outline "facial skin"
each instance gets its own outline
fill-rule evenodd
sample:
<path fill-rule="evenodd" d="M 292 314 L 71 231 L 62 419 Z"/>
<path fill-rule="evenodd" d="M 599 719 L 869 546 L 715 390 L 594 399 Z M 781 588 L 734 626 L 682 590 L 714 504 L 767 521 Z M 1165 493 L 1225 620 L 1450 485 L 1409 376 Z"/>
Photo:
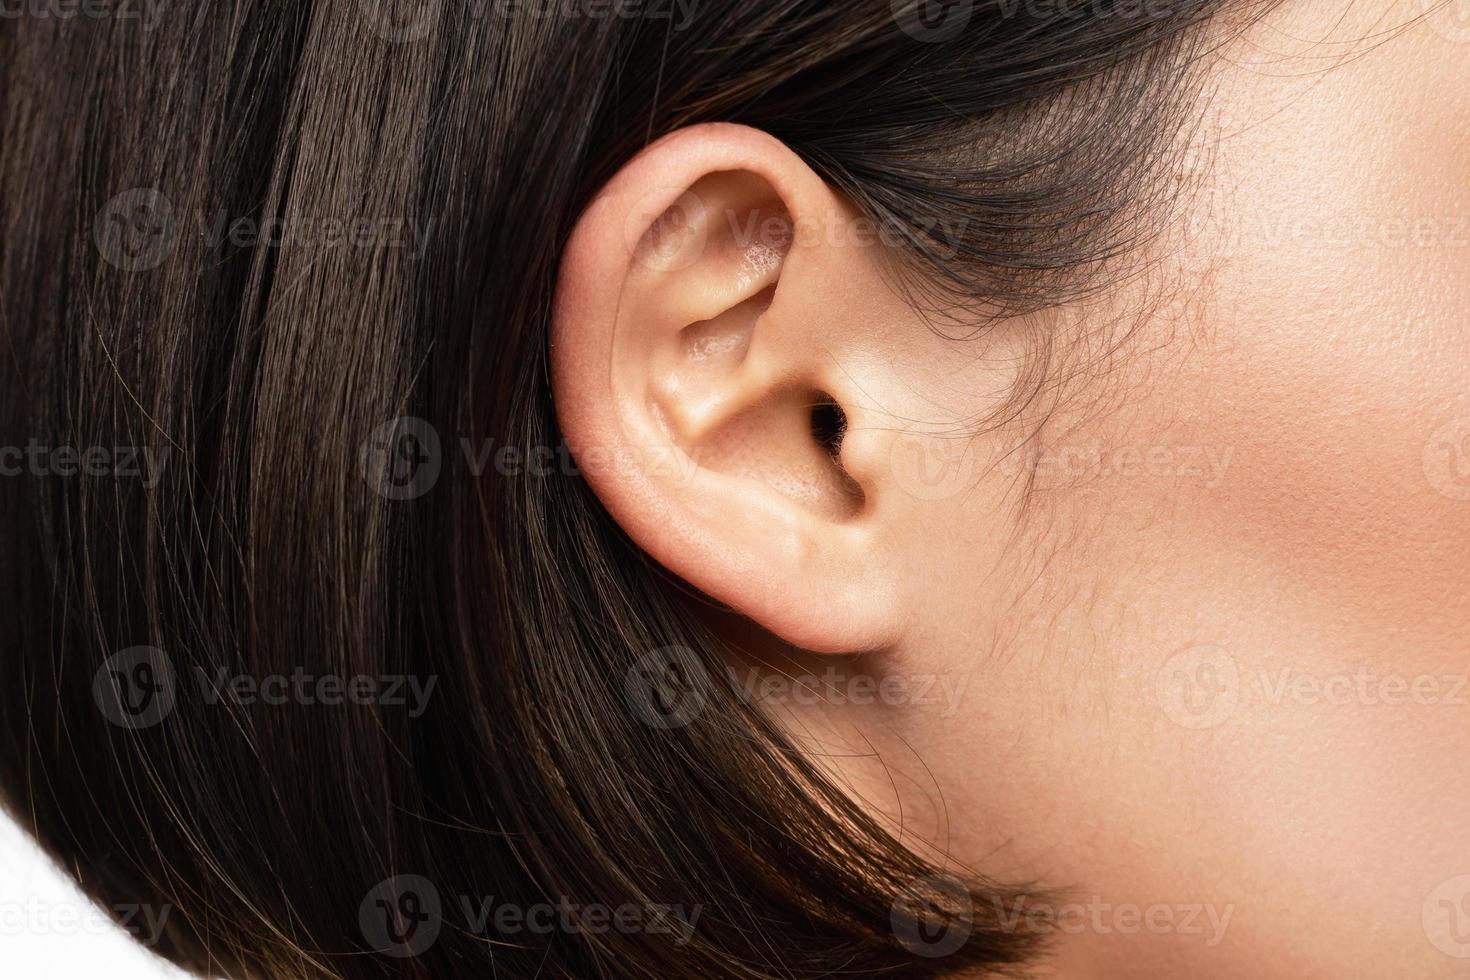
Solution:
<path fill-rule="evenodd" d="M 740 127 L 696 127 L 658 143 L 616 177 L 582 221 L 565 258 L 553 348 L 558 409 L 572 452 L 625 460 L 583 469 L 609 510 L 650 555 L 734 613 L 711 615 L 754 662 L 777 663 L 759 694 L 796 740 L 924 853 L 968 870 L 1061 888 L 1049 967 L 1060 977 L 1449 977 L 1463 975 L 1470 946 L 1469 750 L 1470 746 L 1470 183 L 1470 103 L 1459 95 L 1470 61 L 1470 36 L 1447 10 L 1413 0 L 1291 0 L 1217 55 L 1174 234 L 1159 244 L 1146 269 L 1088 303 L 974 332 L 962 323 L 929 324 L 895 291 L 885 248 L 853 240 L 854 212 L 779 142 Z M 849 420 L 836 471 L 811 438 L 807 409 L 817 392 L 832 396 Z M 1045 394 L 1011 412 L 1041 329 L 1058 337 Z M 790 217 L 794 235 L 732 235 L 728 215 Z M 675 200 L 684 202 L 651 243 L 638 237 Z"/>

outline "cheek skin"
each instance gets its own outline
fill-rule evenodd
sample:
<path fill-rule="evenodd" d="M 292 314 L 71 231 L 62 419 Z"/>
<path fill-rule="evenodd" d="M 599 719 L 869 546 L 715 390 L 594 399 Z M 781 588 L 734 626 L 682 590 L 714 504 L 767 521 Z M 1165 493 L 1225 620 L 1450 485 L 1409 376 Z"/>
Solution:
<path fill-rule="evenodd" d="M 1470 620 L 1470 506 L 1425 469 L 1446 424 L 1470 417 L 1470 189 L 1470 113 L 1463 99 L 1445 97 L 1470 65 L 1470 47 L 1448 43 L 1429 23 L 1421 23 L 1338 66 L 1300 78 L 1277 77 L 1244 67 L 1221 87 L 1232 94 L 1222 110 L 1251 125 L 1220 143 L 1220 222 L 1227 244 L 1214 273 L 1214 335 L 1219 341 L 1193 364 L 1203 428 L 1238 447 L 1227 492 L 1218 497 L 1224 525 L 1291 579 L 1313 585 L 1326 609 L 1353 608 L 1366 628 L 1406 630 L 1428 655 L 1450 630 L 1465 641 Z M 1320 3 L 1296 8 L 1277 36 L 1320 37 Z M 1419 6 L 1410 2 L 1386 15 L 1373 4 L 1377 26 L 1410 23 Z M 1368 36 L 1372 23 L 1340 27 Z"/>
<path fill-rule="evenodd" d="M 1451 45 L 1426 24 L 1376 47 L 1327 47 L 1310 44 L 1342 11 L 1342 4 L 1304 3 L 1284 7 L 1277 34 L 1258 34 L 1257 62 L 1228 71 L 1219 88 L 1215 182 L 1192 254 L 1184 259 L 1210 288 L 1187 352 L 1175 357 L 1123 423 L 1099 425 L 1106 438 L 1128 443 L 1152 427 L 1163 444 L 1207 444 L 1232 450 L 1229 473 L 1216 489 L 1144 481 L 1101 492 L 1113 511 L 1089 547 L 1146 563 L 1153 571 L 1113 590 L 1140 625 L 1118 630 L 1112 648 L 1140 651 L 1102 697 L 1113 706 L 1158 698 L 1152 671 L 1177 647 L 1202 637 L 1223 645 L 1239 671 L 1240 704 L 1228 723 L 1202 733 L 1114 724 L 1108 736 L 1148 765 L 1098 767 L 1141 799 L 1116 847 L 1167 869 L 1172 836 L 1188 827 L 1189 848 L 1166 875 L 1129 871 L 1133 886 L 1169 896 L 1192 869 L 1213 868 L 1206 890 L 1237 908 L 1232 936 L 1197 975 L 1302 976 L 1334 964 L 1343 976 L 1451 976 L 1464 966 L 1431 945 L 1421 921 L 1425 901 L 1441 881 L 1470 872 L 1463 757 L 1470 744 L 1470 703 L 1398 704 L 1288 697 L 1272 704 L 1261 684 L 1284 668 L 1315 678 L 1350 675 L 1450 678 L 1470 672 L 1470 500 L 1432 468 L 1445 426 L 1470 419 L 1470 126 L 1459 82 L 1470 68 L 1470 45 Z M 1338 29 L 1344 38 L 1411 21 L 1422 8 L 1410 2 L 1353 6 L 1362 18 Z M 1376 923 L 1371 943 L 1352 923 Z M 1277 966 L 1261 971 L 1259 957 L 1269 950 Z"/>
<path fill-rule="evenodd" d="M 1229 463 L 1217 481 L 1113 473 L 1040 499 L 1022 533 L 996 528 L 997 500 L 982 489 L 916 510 L 927 526 L 925 610 L 906 658 L 974 675 L 962 720 L 909 719 L 889 759 L 920 758 L 944 779 L 947 812 L 967 814 L 946 832 L 977 865 L 1032 872 L 1108 902 L 1210 904 L 1233 912 L 1225 939 L 1213 947 L 1181 934 L 1065 936 L 1062 975 L 1299 978 L 1304 976 L 1453 977 L 1465 967 L 1429 942 L 1420 916 L 1438 884 L 1470 870 L 1464 759 L 1470 747 L 1470 703 L 1389 704 L 1338 694 L 1282 693 L 1284 678 L 1442 678 L 1470 671 L 1470 502 L 1425 467 L 1446 424 L 1470 417 L 1470 103 L 1458 96 L 1470 67 L 1470 44 L 1452 45 L 1425 23 L 1375 45 L 1357 40 L 1416 19 L 1419 0 L 1360 3 L 1294 0 L 1229 55 L 1206 119 L 1210 184 L 1187 216 L 1196 234 L 1167 263 L 1195 286 L 1176 310 L 1145 323 L 1119 369 L 1128 376 L 1102 412 L 1080 411 L 1050 428 L 1054 444 L 1209 449 Z M 1201 642 L 1227 650 L 1240 703 L 1218 727 L 1190 728 L 1168 714 L 1161 671 L 1179 649 Z M 1119 309 L 1144 309 L 1147 300 L 1119 295 Z M 995 551 L 1018 562 L 996 572 Z"/>

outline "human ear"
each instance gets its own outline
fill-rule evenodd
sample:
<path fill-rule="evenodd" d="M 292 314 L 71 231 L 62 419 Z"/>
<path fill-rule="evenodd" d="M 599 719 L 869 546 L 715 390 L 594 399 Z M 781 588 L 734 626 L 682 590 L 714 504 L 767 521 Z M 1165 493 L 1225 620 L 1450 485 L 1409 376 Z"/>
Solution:
<path fill-rule="evenodd" d="M 676 132 L 646 149 L 609 182 L 577 223 L 562 259 L 552 333 L 553 386 L 560 427 L 579 468 L 610 514 L 646 553 L 696 588 L 797 647 L 824 653 L 876 650 L 894 642 L 903 616 L 897 562 L 874 505 L 889 464 L 879 442 L 853 437 L 873 424 L 858 381 L 849 368 L 863 315 L 854 285 L 881 276 L 879 247 L 858 247 L 849 234 L 855 214 L 798 155 L 769 135 L 740 126 L 709 123 Z"/>

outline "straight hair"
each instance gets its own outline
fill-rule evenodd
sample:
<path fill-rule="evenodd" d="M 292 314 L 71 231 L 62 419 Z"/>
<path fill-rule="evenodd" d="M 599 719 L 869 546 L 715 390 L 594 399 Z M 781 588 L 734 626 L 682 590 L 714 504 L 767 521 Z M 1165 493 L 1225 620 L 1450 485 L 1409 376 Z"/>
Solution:
<path fill-rule="evenodd" d="M 564 459 L 548 381 L 547 327 L 560 254 L 576 218 L 603 183 L 648 142 L 688 124 L 726 120 L 771 132 L 900 244 L 902 282 L 917 299 L 1013 313 L 1046 307 L 1104 287 L 1164 224 L 1219 0 L 972 0 L 700 0 L 487 2 L 213 0 L 63 18 L 31 10 L 0 22 L 0 422 L 0 616 L 0 790 L 10 811 L 103 908 L 168 910 L 152 947 L 198 974 L 300 978 L 929 976 L 1021 972 L 1043 952 L 1040 934 L 1005 917 L 1040 886 L 994 880 L 911 849 L 835 784 L 731 679 L 724 650 L 675 582 L 638 552 L 568 465 L 476 472 L 456 445 L 506 447 L 509 460 Z M 468 895 L 515 908 L 582 909 L 556 929 L 477 932 L 457 910 Z M 587 908 L 659 910 L 639 928 L 591 928 Z M 424 697 L 386 697 L 392 678 Z"/>

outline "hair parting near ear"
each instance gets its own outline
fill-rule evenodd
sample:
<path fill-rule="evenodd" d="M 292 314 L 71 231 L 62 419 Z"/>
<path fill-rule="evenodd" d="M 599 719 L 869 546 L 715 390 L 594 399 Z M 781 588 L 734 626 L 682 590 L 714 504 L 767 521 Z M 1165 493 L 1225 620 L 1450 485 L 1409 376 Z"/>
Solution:
<path fill-rule="evenodd" d="M 358 449 L 385 420 L 413 415 L 440 432 L 530 450 L 559 443 L 547 376 L 547 333 L 558 255 L 581 208 L 650 139 L 702 120 L 739 122 L 777 136 L 864 213 L 906 240 L 913 297 L 1012 312 L 1043 307 L 1105 285 L 1103 270 L 1139 246 L 1167 206 L 1168 172 L 1214 13 L 1263 6 L 1251 0 L 1185 0 L 1160 6 L 1100 2 L 1066 12 L 976 1 L 963 32 L 928 42 L 887 1 L 708 0 L 684 20 L 656 1 L 638 18 L 491 16 L 476 3 L 443 4 L 421 34 L 390 38 L 359 3 L 226 1 L 172 6 L 146 30 L 124 20 L 7 19 L 1 22 L 0 445 L 142 447 L 169 461 L 156 480 L 2 479 L 0 754 L 7 805 L 97 901 L 170 907 L 159 951 L 201 974 L 291 977 L 812 977 L 843 973 L 913 977 L 1024 970 L 1040 939 L 1001 915 L 1028 892 L 914 854 L 827 779 L 727 678 L 718 642 L 575 478 L 478 479 L 449 465 L 430 494 L 390 500 L 363 479 Z M 110 724 L 93 701 L 92 677 L 117 652 L 141 645 L 165 651 L 182 686 L 216 672 L 438 677 L 436 698 L 420 716 L 392 704 L 342 710 L 178 699 L 165 723 L 134 730 Z M 448 925 L 415 957 L 394 956 L 364 937 L 359 910 L 380 881 L 421 874 L 443 897 L 493 895 L 502 902 L 700 909 L 686 942 L 654 931 L 564 930 L 492 942 Z M 93 221 L 121 191 L 161 194 L 177 227 L 169 253 L 148 270 L 119 268 L 95 245 Z M 221 213 L 294 228 L 322 217 L 370 218 L 416 241 L 339 248 L 195 234 Z M 624 681 L 653 650 L 693 650 L 682 677 L 702 710 L 682 726 L 651 726 L 628 706 Z M 897 925 L 906 915 L 969 940 L 936 958 Z M 834 447 L 842 435 L 841 413 L 815 405 L 812 428 Z M 963 874 L 965 885 L 934 900 L 932 882 Z"/>

